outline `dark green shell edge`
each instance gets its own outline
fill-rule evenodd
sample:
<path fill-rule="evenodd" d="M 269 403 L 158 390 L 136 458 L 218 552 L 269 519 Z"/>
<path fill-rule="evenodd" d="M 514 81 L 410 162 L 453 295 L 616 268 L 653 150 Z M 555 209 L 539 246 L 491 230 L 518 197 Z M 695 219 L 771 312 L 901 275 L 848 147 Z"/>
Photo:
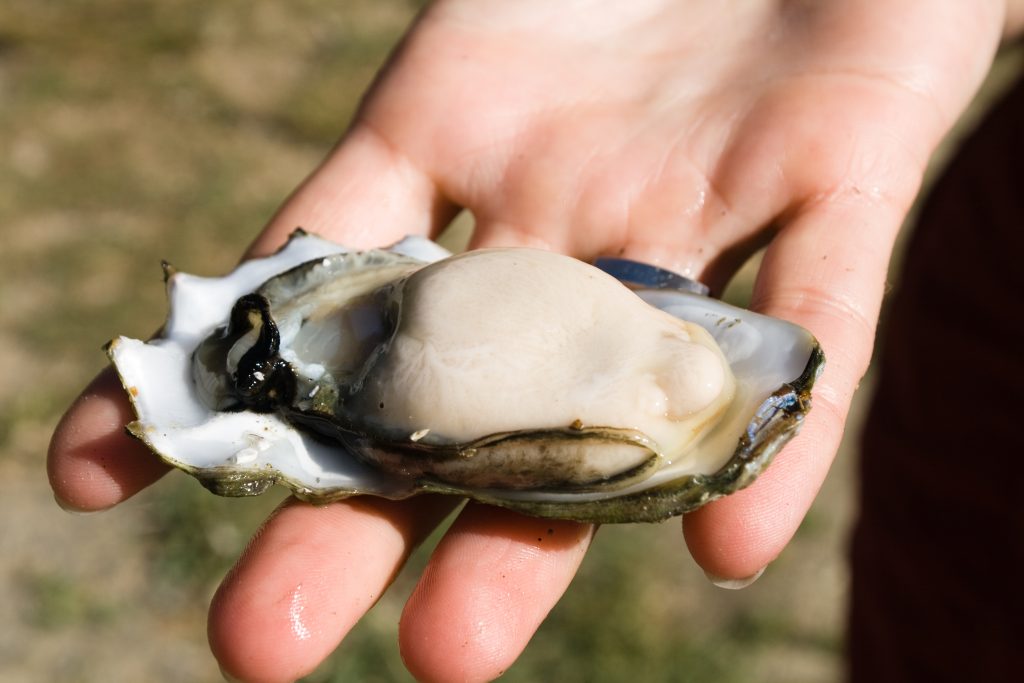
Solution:
<path fill-rule="evenodd" d="M 543 486 L 522 487 L 515 490 L 544 490 L 549 487 L 564 492 L 584 492 L 611 491 L 626 487 L 648 476 L 650 472 L 658 467 L 661 457 L 648 437 L 634 430 L 597 426 L 521 430 L 492 434 L 468 443 L 432 445 L 406 441 L 377 441 L 366 435 L 347 435 L 339 433 L 335 438 L 371 466 L 398 473 L 401 463 L 422 462 L 422 470 L 406 474 L 422 481 L 442 476 L 431 472 L 448 462 L 469 461 L 492 449 L 515 442 L 542 443 L 555 440 L 593 442 L 618 442 L 645 449 L 649 457 L 638 465 L 610 477 L 584 482 L 550 480 Z M 460 491 L 466 490 L 466 486 L 453 485 Z M 383 464 L 389 460 L 394 461 L 388 466 Z M 411 454 L 412 459 L 402 459 Z"/>
<path fill-rule="evenodd" d="M 604 500 L 536 502 L 506 499 L 486 491 L 463 492 L 443 485 L 424 483 L 421 488 L 425 491 L 465 495 L 477 501 L 510 509 L 533 516 L 596 523 L 658 522 L 693 510 L 711 501 L 739 490 L 751 484 L 779 450 L 798 432 L 811 405 L 811 391 L 824 366 L 824 353 L 815 342 L 804 370 L 799 378 L 780 387 L 761 405 L 740 440 L 732 458 L 720 470 L 710 475 L 696 475 L 634 494 Z"/>

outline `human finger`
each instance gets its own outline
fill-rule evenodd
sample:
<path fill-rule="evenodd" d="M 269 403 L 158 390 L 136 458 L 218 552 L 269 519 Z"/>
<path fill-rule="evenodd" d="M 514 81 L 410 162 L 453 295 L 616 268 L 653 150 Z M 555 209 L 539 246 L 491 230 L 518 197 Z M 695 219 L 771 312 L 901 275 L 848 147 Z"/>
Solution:
<path fill-rule="evenodd" d="M 802 325 L 817 337 L 826 355 L 825 371 L 815 386 L 812 408 L 805 421 L 802 433 L 791 442 L 751 487 L 689 514 L 684 519 L 685 538 L 694 558 L 711 576 L 734 581 L 753 576 L 776 557 L 792 537 L 817 494 L 840 443 L 853 394 L 868 365 L 892 245 L 906 205 L 895 201 L 833 198 L 801 214 L 779 234 L 766 253 L 756 284 L 751 308 Z"/>
<path fill-rule="evenodd" d="M 125 425 L 135 417 L 114 370 L 108 367 L 93 380 L 70 408 L 57 427 L 51 441 L 48 453 L 47 470 L 50 483 L 59 504 L 67 509 L 78 511 L 94 511 L 108 508 L 130 497 L 161 477 L 169 468 L 151 453 L 143 444 L 126 433 Z"/>
<path fill-rule="evenodd" d="M 469 503 L 439 544 L 403 612 L 399 638 L 403 658 L 411 672 L 420 680 L 491 680 L 502 673 L 515 660 L 572 579 L 593 535 L 593 525 L 533 518 L 485 505 Z M 492 221 L 478 224 L 469 248 L 519 247 L 552 248 L 542 237 L 511 223 Z"/>
<path fill-rule="evenodd" d="M 499 508 L 471 503 L 465 508 L 439 544 L 403 612 L 399 635 L 402 656 L 411 673 L 422 681 L 489 681 L 501 675 L 517 658 L 552 607 L 563 594 L 579 566 L 595 531 L 592 525 L 527 517 Z"/>
<path fill-rule="evenodd" d="M 262 682 L 293 681 L 313 671 L 384 592 L 410 553 L 459 501 L 452 498 L 421 496 L 401 502 L 364 497 L 318 507 L 290 499 L 266 522 L 222 584 L 212 602 L 209 619 L 209 637 L 212 650 L 226 673 L 243 681 Z"/>
<path fill-rule="evenodd" d="M 415 163 L 399 149 L 389 143 L 385 137 L 364 123 L 357 122 L 322 163 L 296 190 L 282 206 L 250 248 L 248 256 L 265 255 L 280 246 L 291 232 L 300 227 L 353 248 L 377 247 L 394 243 L 407 235 L 435 235 L 453 218 L 458 209 L 440 193 L 428 170 Z"/>

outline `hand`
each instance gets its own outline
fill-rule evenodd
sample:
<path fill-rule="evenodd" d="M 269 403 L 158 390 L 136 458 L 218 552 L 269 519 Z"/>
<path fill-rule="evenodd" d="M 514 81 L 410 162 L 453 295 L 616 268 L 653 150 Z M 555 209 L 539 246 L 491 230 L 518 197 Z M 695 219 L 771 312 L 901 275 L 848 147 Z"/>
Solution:
<path fill-rule="evenodd" d="M 464 206 L 478 221 L 471 246 L 524 245 L 561 251 L 585 259 L 616 253 L 702 279 L 718 292 L 756 246 L 769 244 L 755 287 L 753 308 L 804 325 L 820 339 L 829 361 L 803 432 L 752 487 L 685 517 L 685 537 L 693 557 L 709 573 L 729 580 L 752 576 L 779 554 L 808 510 L 838 446 L 852 394 L 867 366 L 892 243 L 936 144 L 958 116 L 986 72 L 1003 28 L 1002 3 L 913 0 L 886 2 L 579 2 L 442 0 L 425 11 L 372 89 L 350 131 L 317 171 L 288 200 L 250 252 L 267 253 L 298 225 L 356 248 L 390 243 L 408 233 L 436 234 Z M 425 497 L 402 502 L 360 498 L 319 508 L 289 502 L 268 521 L 222 586 L 211 608 L 210 639 L 225 670 L 248 681 L 291 680 L 314 669 L 380 595 L 409 553 L 451 509 L 453 501 Z M 586 525 L 536 520 L 471 503 L 441 541 L 405 610 L 399 631 L 403 656 L 414 675 L 431 680 L 486 680 L 511 665 L 572 577 L 594 532 Z M 132 416 L 117 381 L 107 371 L 72 406 L 53 438 L 49 472 L 57 497 L 70 507 L 94 510 L 114 505 L 157 479 L 166 468 L 122 432 Z"/>

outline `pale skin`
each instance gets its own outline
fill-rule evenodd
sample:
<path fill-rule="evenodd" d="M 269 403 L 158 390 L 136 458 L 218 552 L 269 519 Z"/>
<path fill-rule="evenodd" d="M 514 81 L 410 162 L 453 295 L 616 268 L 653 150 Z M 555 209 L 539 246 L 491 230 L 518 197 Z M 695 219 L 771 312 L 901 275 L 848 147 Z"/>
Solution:
<path fill-rule="evenodd" d="M 436 235 L 461 207 L 473 212 L 477 223 L 471 246 L 521 245 L 557 250 L 587 260 L 612 253 L 663 266 L 705 281 L 718 291 L 757 245 L 769 245 L 755 284 L 753 309 L 802 324 L 819 338 L 829 359 L 803 432 L 752 487 L 684 517 L 682 534 L 693 557 L 711 575 L 737 581 L 756 574 L 782 551 L 807 511 L 838 447 L 850 401 L 869 360 L 892 244 L 933 150 L 973 96 L 1003 35 L 1020 24 L 1020 5 L 991 0 L 917 0 L 804 2 L 648 0 L 612 3 L 492 0 L 441 0 L 424 12 L 372 89 L 355 123 L 328 158 L 284 204 L 249 253 L 271 252 L 298 225 L 353 247 L 383 246 L 409 233 Z M 380 596 L 415 545 L 452 509 L 455 501 L 426 497 L 399 502 L 360 498 L 318 508 L 289 501 L 269 519 L 224 582 L 211 605 L 209 632 L 213 652 L 227 673 L 245 681 L 292 681 L 315 668 Z M 509 668 L 570 581 L 595 533 L 589 525 L 531 519 L 486 506 L 468 505 L 440 542 L 403 613 L 398 635 L 405 664 L 421 680 L 487 681 Z M 164 475 L 166 467 L 122 431 L 131 414 L 120 387 L 108 370 L 86 389 L 56 430 L 49 455 L 49 475 L 59 502 L 78 511 L 108 509 Z"/>

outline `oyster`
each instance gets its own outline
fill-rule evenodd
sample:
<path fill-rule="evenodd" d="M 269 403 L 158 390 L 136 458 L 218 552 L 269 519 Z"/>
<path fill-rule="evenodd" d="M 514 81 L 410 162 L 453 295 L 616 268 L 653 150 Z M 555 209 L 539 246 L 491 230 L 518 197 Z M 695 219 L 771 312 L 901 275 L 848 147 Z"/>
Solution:
<path fill-rule="evenodd" d="M 122 337 L 108 347 L 139 418 L 127 428 L 169 463 L 191 473 L 217 494 L 250 496 L 280 481 L 304 499 L 320 503 L 360 493 L 400 498 L 422 492 L 452 493 L 542 516 L 602 522 L 653 521 L 684 512 L 750 483 L 800 425 L 824 357 L 812 336 L 800 328 L 692 293 L 664 290 L 631 291 L 602 271 L 570 258 L 534 249 L 481 250 L 453 257 L 425 238 L 408 238 L 386 251 L 353 252 L 300 231 L 276 255 L 244 264 L 223 279 L 205 279 L 174 272 L 168 279 L 171 312 L 161 337 L 146 343 Z"/>

